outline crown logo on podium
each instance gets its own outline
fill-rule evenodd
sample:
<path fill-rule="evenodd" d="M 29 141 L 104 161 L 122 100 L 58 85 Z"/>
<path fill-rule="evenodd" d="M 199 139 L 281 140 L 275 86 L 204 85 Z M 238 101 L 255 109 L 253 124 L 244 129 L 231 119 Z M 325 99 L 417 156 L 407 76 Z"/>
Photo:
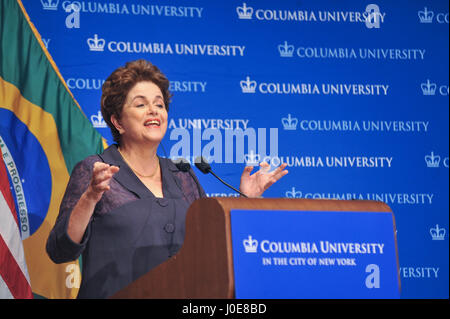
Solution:
<path fill-rule="evenodd" d="M 89 50 L 92 51 L 103 51 L 104 49 L 105 44 L 105 40 L 100 38 L 99 40 L 97 33 L 96 35 L 95 33 L 94 38 L 88 38 L 87 43 L 89 46 Z"/>
<path fill-rule="evenodd" d="M 107 125 L 102 116 L 101 111 L 98 111 L 97 115 L 92 115 L 91 117 L 91 121 L 94 127 L 97 128 L 106 128 L 107 126 Z"/>
<path fill-rule="evenodd" d="M 294 188 L 293 186 L 291 191 L 286 191 L 285 196 L 286 194 L 286 198 L 302 198 L 302 192 L 300 191 L 296 191 L 295 186 Z"/>
<path fill-rule="evenodd" d="M 243 244 L 244 246 L 245 252 L 250 253 L 256 253 L 257 251 L 257 247 L 258 241 L 254 239 L 253 239 L 251 235 L 249 235 L 248 238 L 243 240 Z"/>
<path fill-rule="evenodd" d="M 246 2 L 245 4 L 244 2 L 242 7 L 237 7 L 236 10 L 239 19 L 252 19 L 253 9 L 252 7 L 247 7 Z"/>
<path fill-rule="evenodd" d="M 282 118 L 281 122 L 282 122 L 284 130 L 295 130 L 297 129 L 298 119 L 296 118 L 291 117 L 291 113 L 290 115 L 289 113 L 287 118 Z"/>
<path fill-rule="evenodd" d="M 432 168 L 438 168 L 439 166 L 440 160 L 440 156 L 438 155 L 434 155 L 434 151 L 433 153 L 432 151 L 430 155 L 426 155 L 425 158 L 426 163 L 427 167 Z"/>
<path fill-rule="evenodd" d="M 57 10 L 58 5 L 59 1 L 60 0 L 41 0 L 41 3 L 44 10 Z"/>
<path fill-rule="evenodd" d="M 444 240 L 446 232 L 445 228 L 439 228 L 438 224 L 436 224 L 436 228 L 431 228 L 430 230 L 430 234 L 432 238 L 432 240 Z"/>
<path fill-rule="evenodd" d="M 427 79 L 427 82 L 421 84 L 421 88 L 424 96 L 425 95 L 428 96 L 435 95 L 437 85 L 435 83 L 431 83 L 429 79 Z"/>
<path fill-rule="evenodd" d="M 283 45 L 278 45 L 278 49 L 280 54 L 280 57 L 293 57 L 294 47 L 293 45 L 288 45 L 287 41 L 285 41 Z"/>
<path fill-rule="evenodd" d="M 255 93 L 256 87 L 257 85 L 256 81 L 251 81 L 248 75 L 246 78 L 246 81 L 240 81 L 240 85 L 242 90 L 242 93 Z"/>
<path fill-rule="evenodd" d="M 421 23 L 432 23 L 433 19 L 434 13 L 433 11 L 428 11 L 426 7 L 425 7 L 423 11 L 419 11 L 418 14 L 420 22 Z"/>
<path fill-rule="evenodd" d="M 252 149 L 249 154 L 244 155 L 244 159 L 246 163 L 247 166 L 258 166 L 261 158 L 259 154 L 256 154 Z"/>

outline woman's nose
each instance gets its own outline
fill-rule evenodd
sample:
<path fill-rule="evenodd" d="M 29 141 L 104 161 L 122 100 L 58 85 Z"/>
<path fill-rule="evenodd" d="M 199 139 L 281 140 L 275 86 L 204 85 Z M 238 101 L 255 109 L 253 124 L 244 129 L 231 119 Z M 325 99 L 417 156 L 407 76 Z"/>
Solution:
<path fill-rule="evenodd" d="M 158 108 L 157 106 L 152 104 L 148 104 L 147 110 L 148 114 L 157 114 L 158 112 Z"/>

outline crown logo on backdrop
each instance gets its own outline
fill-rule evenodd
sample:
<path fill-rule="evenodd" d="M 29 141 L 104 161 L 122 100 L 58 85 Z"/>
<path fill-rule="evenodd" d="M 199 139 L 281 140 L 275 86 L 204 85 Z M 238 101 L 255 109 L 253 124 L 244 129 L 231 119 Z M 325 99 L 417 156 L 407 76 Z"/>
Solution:
<path fill-rule="evenodd" d="M 41 3 L 44 10 L 57 10 L 58 5 L 59 1 L 60 0 L 41 0 Z"/>
<path fill-rule="evenodd" d="M 242 7 L 237 7 L 236 10 L 239 19 L 252 19 L 253 9 L 252 7 L 247 7 L 245 2 L 244 2 Z"/>
<path fill-rule="evenodd" d="M 437 168 L 439 167 L 440 159 L 441 159 L 439 155 L 434 155 L 434 152 L 431 152 L 431 155 L 426 155 L 425 158 L 426 163 L 427 167 L 432 168 Z"/>
<path fill-rule="evenodd" d="M 293 186 L 291 191 L 286 191 L 285 196 L 286 194 L 286 198 L 302 198 L 302 192 L 300 191 L 296 191 L 295 186 L 294 188 Z"/>
<path fill-rule="evenodd" d="M 244 159 L 247 166 L 258 166 L 261 158 L 259 154 L 256 154 L 252 149 L 249 154 L 244 155 Z"/>
<path fill-rule="evenodd" d="M 432 23 L 433 19 L 434 13 L 433 11 L 428 11 L 426 7 L 425 6 L 424 11 L 419 11 L 418 14 L 420 21 L 420 23 Z"/>
<path fill-rule="evenodd" d="M 421 88 L 424 96 L 425 95 L 428 96 L 435 95 L 436 90 L 437 86 L 435 83 L 431 83 L 429 79 L 427 79 L 427 82 L 421 84 Z"/>
<path fill-rule="evenodd" d="M 430 234 L 432 238 L 432 240 L 444 240 L 446 232 L 445 228 L 439 228 L 438 224 L 436 224 L 436 228 L 431 228 L 430 230 Z"/>
<path fill-rule="evenodd" d="M 242 90 L 242 93 L 255 93 L 256 88 L 257 84 L 256 81 L 251 81 L 248 75 L 246 78 L 246 81 L 240 81 L 240 85 Z"/>
<path fill-rule="evenodd" d="M 294 47 L 293 45 L 288 45 L 287 41 L 285 41 L 283 45 L 278 45 L 278 49 L 280 54 L 280 57 L 293 57 Z"/>
<path fill-rule="evenodd" d="M 104 49 L 105 44 L 105 40 L 100 38 L 101 39 L 99 39 L 97 34 L 95 34 L 93 38 L 88 38 L 87 43 L 89 46 L 90 51 L 103 51 Z"/>
<path fill-rule="evenodd" d="M 297 129 L 298 119 L 296 118 L 291 117 L 291 113 L 290 115 L 289 113 L 287 118 L 282 118 L 281 122 L 282 122 L 284 130 L 295 130 Z"/>
<path fill-rule="evenodd" d="M 250 253 L 256 253 L 257 251 L 257 247 L 258 241 L 254 239 L 253 239 L 251 235 L 249 235 L 248 238 L 243 240 L 243 244 L 244 246 L 245 252 Z"/>
<path fill-rule="evenodd" d="M 107 126 L 107 125 L 102 116 L 101 111 L 98 111 L 97 115 L 92 115 L 91 117 L 91 121 L 94 127 L 97 128 L 106 128 Z"/>

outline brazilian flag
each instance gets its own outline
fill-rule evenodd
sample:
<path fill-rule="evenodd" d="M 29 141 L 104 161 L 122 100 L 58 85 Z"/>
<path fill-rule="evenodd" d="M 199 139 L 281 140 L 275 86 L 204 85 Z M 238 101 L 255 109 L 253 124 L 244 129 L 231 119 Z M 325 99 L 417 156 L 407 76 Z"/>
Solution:
<path fill-rule="evenodd" d="M 106 145 L 100 134 L 94 129 L 69 90 L 55 63 L 46 49 L 37 31 L 31 22 L 20 0 L 0 0 L 0 148 L 8 171 L 16 206 L 29 274 L 33 293 L 47 298 L 74 298 L 78 292 L 80 278 L 78 261 L 59 265 L 54 264 L 47 255 L 45 245 L 49 234 L 56 220 L 62 198 L 72 170 L 75 164 L 89 155 L 100 153 Z"/>

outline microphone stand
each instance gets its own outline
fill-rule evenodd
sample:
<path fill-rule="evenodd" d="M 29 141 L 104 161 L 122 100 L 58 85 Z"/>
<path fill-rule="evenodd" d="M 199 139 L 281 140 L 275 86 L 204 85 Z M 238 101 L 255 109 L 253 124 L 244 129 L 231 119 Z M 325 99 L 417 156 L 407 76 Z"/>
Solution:
<path fill-rule="evenodd" d="M 214 176 L 220 181 L 224 184 L 238 193 L 242 196 L 246 198 L 248 198 L 248 196 L 247 196 L 243 193 L 235 188 L 224 181 L 218 176 L 210 169 L 209 168 L 209 172 Z"/>

